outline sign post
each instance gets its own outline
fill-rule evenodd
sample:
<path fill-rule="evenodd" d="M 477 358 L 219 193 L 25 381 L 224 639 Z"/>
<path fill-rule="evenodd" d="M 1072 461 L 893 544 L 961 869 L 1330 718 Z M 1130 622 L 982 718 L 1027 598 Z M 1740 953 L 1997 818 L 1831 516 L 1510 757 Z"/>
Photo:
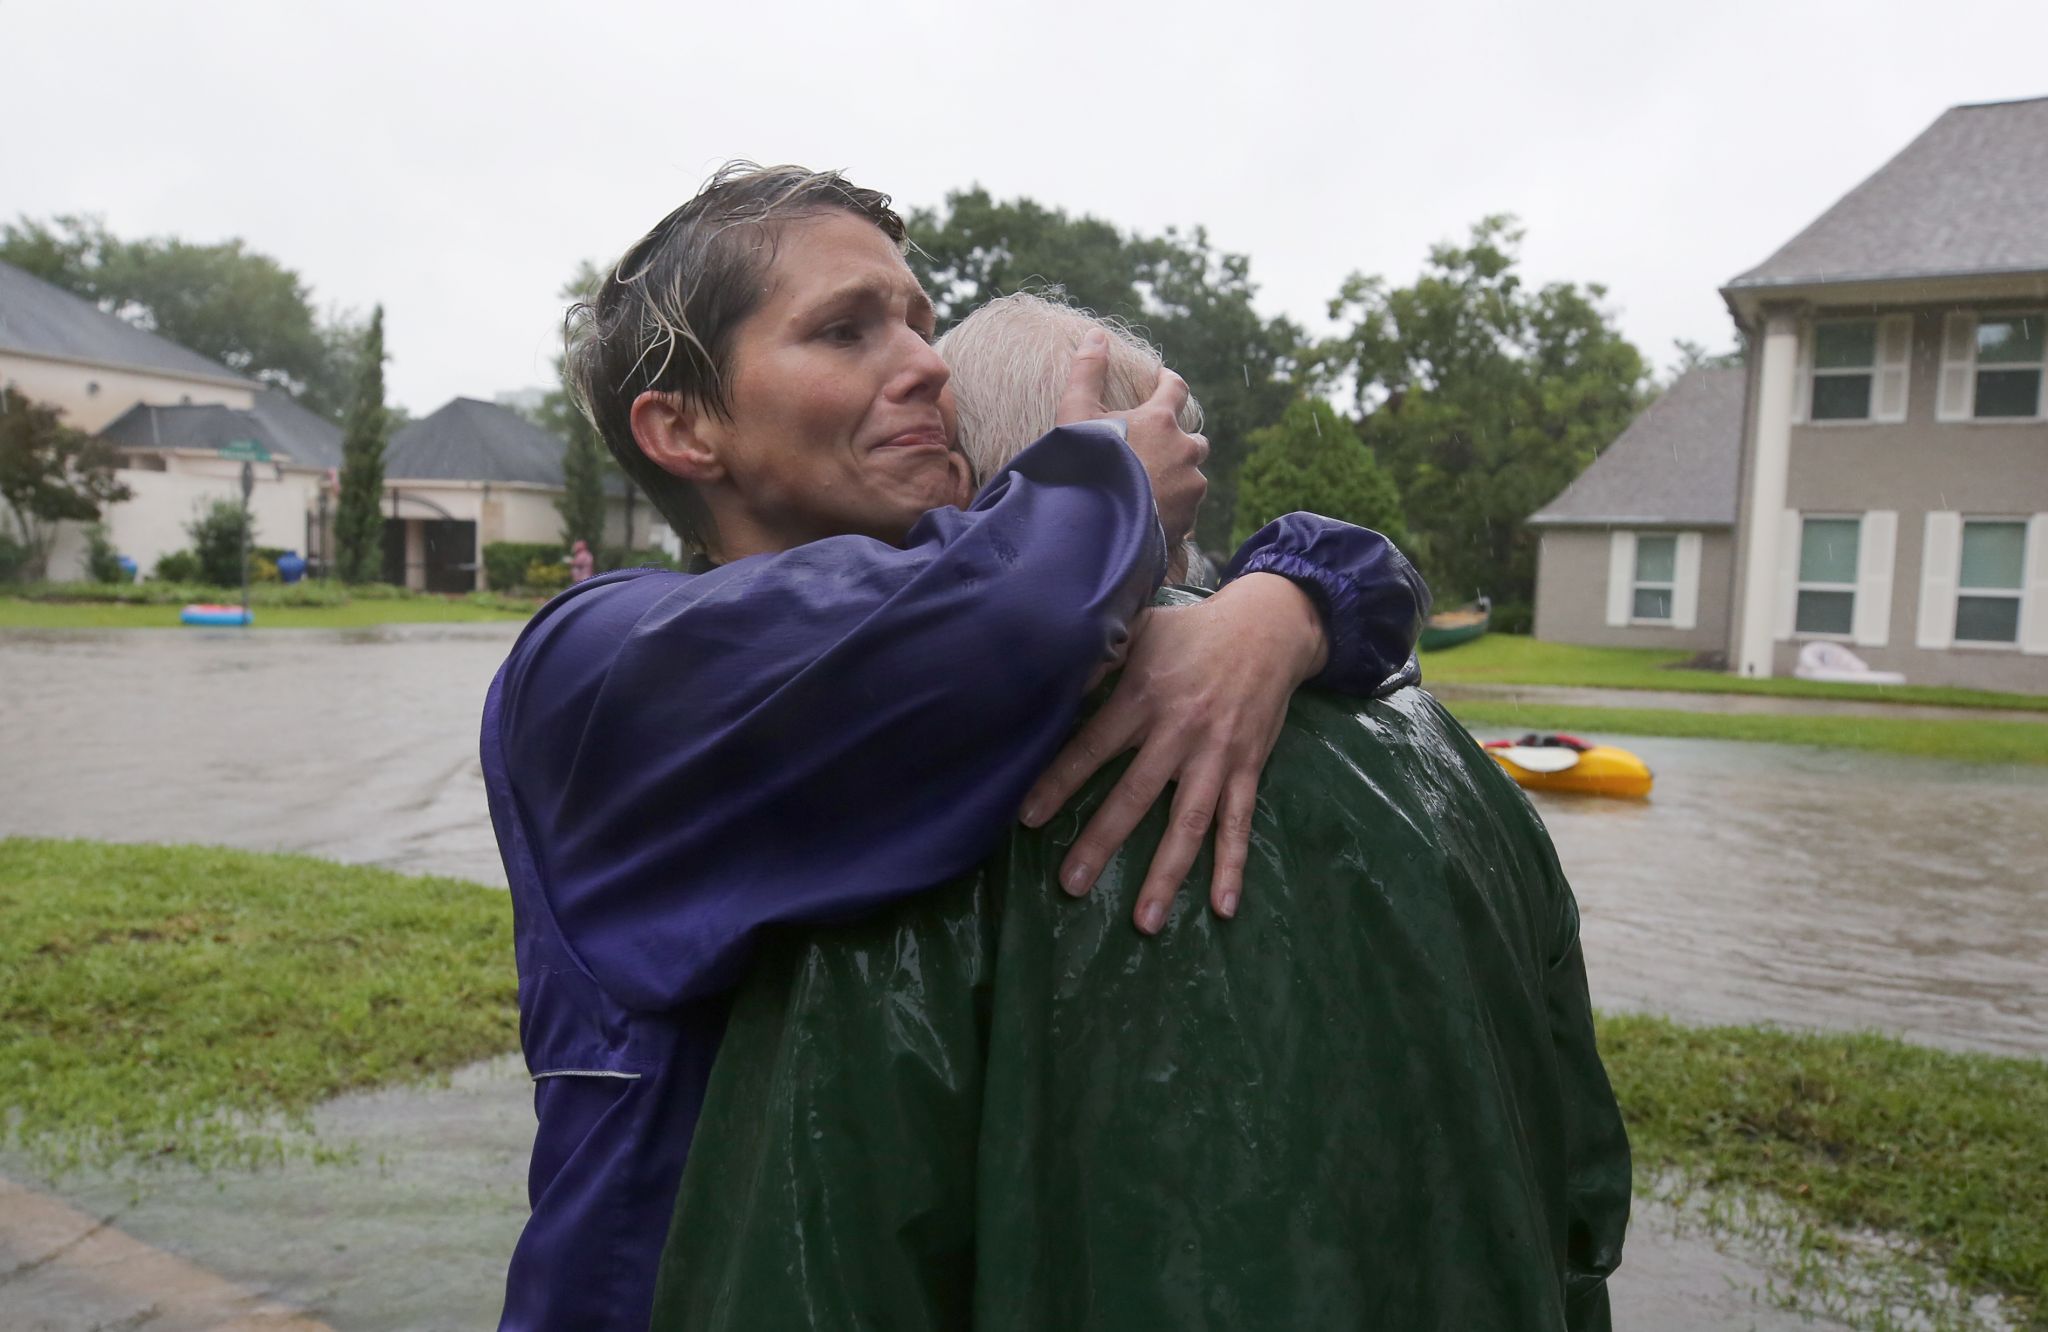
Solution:
<path fill-rule="evenodd" d="M 243 623 L 245 627 L 251 624 L 250 609 L 250 576 L 251 522 L 249 508 L 254 486 L 254 463 L 246 460 L 241 465 L 240 481 L 242 498 L 241 551 L 241 570 Z"/>
<path fill-rule="evenodd" d="M 272 462 L 272 455 L 265 443 L 255 439 L 241 439 L 231 441 L 217 452 L 222 459 L 241 462 L 240 481 L 242 501 L 241 548 L 242 622 L 244 626 L 251 624 L 249 571 L 251 548 L 251 527 L 250 504 L 255 483 L 254 464 Z"/>

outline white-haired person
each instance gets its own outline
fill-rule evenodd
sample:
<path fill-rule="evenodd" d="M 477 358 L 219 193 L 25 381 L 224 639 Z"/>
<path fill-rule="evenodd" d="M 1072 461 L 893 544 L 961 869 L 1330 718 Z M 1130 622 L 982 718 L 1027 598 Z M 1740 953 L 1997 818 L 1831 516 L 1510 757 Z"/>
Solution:
<path fill-rule="evenodd" d="M 956 883 L 841 930 L 787 930 L 769 943 L 736 1000 L 669 1235 L 654 1330 L 771 1327 L 1214 1329 L 1456 1328 L 1461 1332 L 1584 1332 L 1609 1326 L 1605 1279 L 1619 1262 L 1631 1189 L 1627 1138 L 1595 1044 L 1574 901 L 1544 830 L 1522 793 L 1425 692 L 1401 686 L 1370 702 L 1305 692 L 1295 699 L 1264 775 L 1241 910 L 1231 922 L 1181 903 L 1151 940 L 1119 925 L 1152 888 L 1145 862 L 1176 816 L 1166 798 L 1134 817 L 1118 809 L 1114 773 L 1052 772 L 1031 797 L 1055 812 Z M 990 303 L 944 337 L 967 456 L 994 475 L 1053 419 L 1070 356 L 1097 323 L 1058 302 L 1020 294 Z M 1158 354 L 1129 332 L 1111 327 L 1104 406 L 1146 401 L 1163 373 Z M 1082 750 L 1114 753 L 1127 739 L 1104 707 L 1082 728 Z M 1195 598 L 1170 595 L 1152 617 L 1191 614 Z M 1153 688 L 1176 688 L 1172 662 L 1152 660 Z"/>
<path fill-rule="evenodd" d="M 1161 581 L 1166 544 L 1191 530 L 1207 443 L 1174 421 L 1185 386 L 1166 376 L 1148 400 L 1112 414 L 1101 404 L 1105 346 L 1075 355 L 1054 429 L 977 487 L 958 448 L 949 369 L 933 348 L 934 309 L 904 260 L 905 228 L 886 197 L 827 172 L 735 164 L 634 243 L 575 315 L 566 363 L 580 399 L 616 460 L 699 555 L 691 571 L 624 570 L 581 581 L 546 606 L 522 633 L 487 694 L 480 742 L 487 795 L 512 894 L 522 1036 L 539 1120 L 528 1179 L 532 1212 L 511 1259 L 501 1328 L 644 1329 L 661 1245 L 731 996 L 767 927 L 833 925 L 934 889 L 987 857 L 1071 734 L 1089 684 Z M 1177 888 L 1217 820 L 1213 902 L 1233 912 L 1258 776 L 1291 693 L 1306 680 L 1363 694 L 1409 656 L 1427 595 L 1409 564 L 1375 533 L 1306 517 L 1241 551 L 1230 581 L 1195 615 L 1144 628 L 1142 639 L 1189 639 L 1172 657 L 1207 681 L 1196 693 L 1158 688 L 1135 660 L 1107 707 L 1139 737 L 1126 791 L 1138 803 L 1174 782 L 1189 816 L 1150 871 Z"/>

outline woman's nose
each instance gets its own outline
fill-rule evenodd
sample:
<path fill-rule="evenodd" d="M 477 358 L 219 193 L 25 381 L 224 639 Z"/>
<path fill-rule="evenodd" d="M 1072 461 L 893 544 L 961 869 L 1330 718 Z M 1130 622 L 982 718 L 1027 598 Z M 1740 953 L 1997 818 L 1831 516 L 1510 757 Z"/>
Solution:
<path fill-rule="evenodd" d="M 915 330 L 906 327 L 903 334 L 906 360 L 893 379 L 892 387 L 896 396 L 907 399 L 917 397 L 935 397 L 950 380 L 950 368 L 931 343 Z"/>

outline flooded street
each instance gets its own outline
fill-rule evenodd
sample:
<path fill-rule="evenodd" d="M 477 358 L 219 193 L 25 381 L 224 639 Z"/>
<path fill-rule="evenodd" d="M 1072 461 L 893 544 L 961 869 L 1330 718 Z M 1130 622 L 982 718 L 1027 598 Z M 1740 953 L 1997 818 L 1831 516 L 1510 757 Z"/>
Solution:
<path fill-rule="evenodd" d="M 1658 776 L 1649 802 L 1537 796 L 1580 900 L 1594 999 L 1604 1006 L 1651 1009 L 1696 1022 L 1758 1021 L 1886 1031 L 1945 1046 L 2048 1056 L 2048 773 L 1838 751 L 1692 740 L 1626 739 Z M 503 885 L 475 751 L 481 698 L 518 625 L 400 625 L 366 631 L 200 631 L 10 632 L 0 636 L 0 741 L 9 777 L 0 833 L 217 843 L 258 850 L 282 850 Z"/>
<path fill-rule="evenodd" d="M 1882 1030 L 1933 1044 L 2009 1054 L 2048 1055 L 2048 772 L 1846 751 L 1698 740 L 1614 737 L 1649 763 L 1657 782 L 1649 801 L 1634 802 L 1538 793 L 1535 798 L 1579 899 L 1590 980 L 1598 1005 L 1656 1010 L 1693 1023 L 1773 1021 L 1787 1025 Z"/>
<path fill-rule="evenodd" d="M 1625 738 L 1658 775 L 1650 802 L 1537 796 L 1579 896 L 1593 996 L 1602 1007 L 1651 1009 L 1691 1021 L 1876 1028 L 1939 1045 L 2048 1057 L 2048 773 L 1756 744 Z M 8 777 L 0 833 L 217 843 L 503 883 L 475 753 L 481 698 L 518 625 L 445 625 L 355 631 L 0 632 L 0 753 Z M 52 1192 L 141 1240 L 351 1332 L 484 1327 L 501 1297 L 504 1259 L 524 1218 L 524 1162 L 533 1137 L 529 1086 L 518 1058 L 504 1056 L 432 1083 L 340 1098 L 316 1112 L 322 1142 L 359 1152 L 352 1167 L 300 1165 L 204 1178 L 184 1170 L 43 1177 L 20 1153 L 0 1152 L 0 1171 Z M 1737 1255 L 1644 1198 L 1615 1291 L 1617 1326 L 1767 1330 L 1843 1326 L 1775 1309 L 1762 1293 L 1781 1277 L 1766 1258 Z M 83 1325 L 74 1290 L 58 1278 L 9 1288 L 20 1312 L 48 1311 L 50 1328 Z"/>

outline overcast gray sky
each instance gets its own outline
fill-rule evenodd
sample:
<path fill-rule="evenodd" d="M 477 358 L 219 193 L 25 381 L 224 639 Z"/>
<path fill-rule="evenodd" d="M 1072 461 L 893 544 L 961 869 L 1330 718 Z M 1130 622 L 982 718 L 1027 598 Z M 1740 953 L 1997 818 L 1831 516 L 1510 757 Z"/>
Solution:
<path fill-rule="evenodd" d="M 0 215 L 99 212 L 117 234 L 243 239 L 300 272 L 322 306 L 387 306 L 390 396 L 413 411 L 547 381 L 561 314 L 556 292 L 580 258 L 611 258 L 729 156 L 840 167 L 910 207 L 974 182 L 1144 231 L 1206 223 L 1219 247 L 1250 253 L 1264 308 L 1319 325 L 1323 305 L 1353 269 L 1410 279 L 1430 247 L 1494 210 L 1521 216 L 1531 277 L 1604 282 L 1624 329 L 1660 367 L 1680 336 L 1721 348 L 1732 338 L 1716 287 L 1762 259 L 1952 104 L 2048 94 L 2048 4 L 2038 0 L 1533 4 L 1063 3 L 472 3 L 113 3 L 0 0 Z"/>

